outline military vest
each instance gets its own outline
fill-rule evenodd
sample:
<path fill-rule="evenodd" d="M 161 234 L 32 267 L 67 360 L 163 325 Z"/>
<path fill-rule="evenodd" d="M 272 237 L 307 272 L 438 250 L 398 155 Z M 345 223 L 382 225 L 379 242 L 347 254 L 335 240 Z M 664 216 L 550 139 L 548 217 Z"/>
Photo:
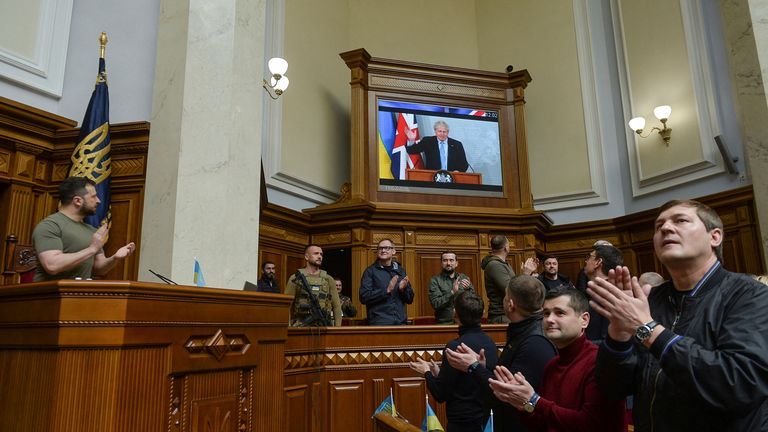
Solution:
<path fill-rule="evenodd" d="M 299 270 L 306 278 L 311 292 L 316 297 L 321 308 L 327 311 L 333 323 L 333 306 L 331 293 L 331 289 L 335 290 L 335 284 L 330 283 L 331 279 L 323 269 L 316 275 L 309 274 L 303 269 Z M 292 281 L 296 287 L 295 299 L 293 305 L 293 311 L 291 323 L 292 326 L 304 326 L 303 322 L 312 315 L 309 295 L 303 287 L 302 281 L 294 275 Z"/>

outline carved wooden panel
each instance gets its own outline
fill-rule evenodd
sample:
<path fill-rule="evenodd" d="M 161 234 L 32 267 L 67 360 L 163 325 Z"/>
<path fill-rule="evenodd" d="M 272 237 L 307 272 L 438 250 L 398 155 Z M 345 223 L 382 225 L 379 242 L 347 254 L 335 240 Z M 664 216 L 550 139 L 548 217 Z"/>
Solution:
<path fill-rule="evenodd" d="M 322 234 L 316 234 L 312 236 L 312 242 L 321 246 L 324 247 L 332 245 L 345 245 L 351 242 L 351 231 L 344 231 L 342 232 L 337 232 Z"/>
<path fill-rule="evenodd" d="M 284 285 L 290 277 L 291 275 L 295 273 L 297 269 L 305 267 L 306 263 L 303 256 L 288 255 L 286 258 L 286 274 L 285 278 L 283 282 L 283 288 L 284 290 Z"/>
<path fill-rule="evenodd" d="M 55 183 L 58 183 L 68 177 L 69 169 L 71 162 L 68 160 L 64 161 L 58 161 L 54 162 L 51 181 Z"/>
<path fill-rule="evenodd" d="M 160 431 L 166 422 L 164 372 L 167 362 L 167 350 L 163 348 L 144 348 L 140 349 L 97 349 L 89 350 L 67 349 L 59 351 L 0 350 L 0 378 L 8 390 L 0 398 L 0 430 L 114 431 L 119 432 L 138 431 Z M 125 391 L 123 398 L 114 398 L 116 388 Z M 104 400 L 113 400 L 112 404 L 99 404 Z"/>
<path fill-rule="evenodd" d="M 34 170 L 35 162 L 35 158 L 33 155 L 21 152 L 17 152 L 15 158 L 15 176 L 22 177 L 30 180 L 34 177 L 35 169 Z"/>
<path fill-rule="evenodd" d="M 6 150 L 2 149 L 0 149 L 0 174 L 7 174 L 9 173 L 10 165 L 10 152 Z"/>
<path fill-rule="evenodd" d="M 119 248 L 133 241 L 136 245 L 135 253 L 123 260 L 119 261 L 114 267 L 103 279 L 135 280 L 138 270 L 141 230 L 141 223 L 143 207 L 143 197 L 140 190 L 128 190 L 120 193 L 119 189 L 112 192 L 111 201 L 112 225 L 110 229 L 108 241 L 104 248 L 106 256 L 112 256 Z"/>
<path fill-rule="evenodd" d="M 404 245 L 404 240 L 403 233 L 399 231 L 387 231 L 383 232 L 372 232 L 372 244 L 374 247 L 381 241 L 388 238 L 394 242 L 396 247 L 400 250 Z"/>
<path fill-rule="evenodd" d="M 34 180 L 42 182 L 46 180 L 47 170 L 49 163 L 48 161 L 38 159 L 36 162 L 35 172 L 34 176 Z"/>
<path fill-rule="evenodd" d="M 111 166 L 112 168 L 112 177 L 144 176 L 146 162 L 144 157 L 113 157 Z"/>
<path fill-rule="evenodd" d="M 425 415 L 426 410 L 425 401 L 425 383 L 422 377 L 415 377 L 411 378 L 393 378 L 392 383 L 393 391 L 396 403 L 396 408 L 399 413 L 415 425 L 420 425 Z"/>
<path fill-rule="evenodd" d="M 358 432 L 364 428 L 364 423 L 369 422 L 368 416 L 364 415 L 363 410 L 363 402 L 365 395 L 363 391 L 363 380 L 352 380 L 350 381 L 329 381 L 329 388 L 330 395 L 329 400 L 329 416 L 330 430 L 343 432 L 347 431 L 352 432 Z"/>
<path fill-rule="evenodd" d="M 236 432 L 238 423 L 237 414 L 237 403 L 235 395 L 231 395 L 192 402 L 191 423 L 191 432 Z"/>
<path fill-rule="evenodd" d="M 311 413 L 309 387 L 306 385 L 300 385 L 285 388 L 284 393 L 284 404 L 285 418 L 284 423 L 286 426 L 285 430 L 288 432 L 310 432 L 311 419 L 309 414 Z"/>
<path fill-rule="evenodd" d="M 436 246 L 443 250 L 448 250 L 452 248 L 457 248 L 478 247 L 478 239 L 477 235 L 464 233 L 446 232 L 439 232 L 429 231 L 425 232 L 417 231 L 415 234 L 415 243 L 419 246 Z"/>

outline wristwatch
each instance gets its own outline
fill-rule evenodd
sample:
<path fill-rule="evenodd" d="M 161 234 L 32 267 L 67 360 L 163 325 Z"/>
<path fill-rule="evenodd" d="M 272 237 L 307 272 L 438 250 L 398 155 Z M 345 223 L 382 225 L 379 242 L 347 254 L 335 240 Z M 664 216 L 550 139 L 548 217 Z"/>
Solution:
<path fill-rule="evenodd" d="M 540 397 L 537 393 L 534 392 L 532 396 L 523 406 L 524 411 L 528 413 L 532 413 L 533 412 L 538 401 Z"/>
<path fill-rule="evenodd" d="M 467 373 L 471 375 L 480 365 L 480 362 L 478 361 L 474 361 L 468 368 Z"/>
<path fill-rule="evenodd" d="M 641 343 L 650 338 L 654 329 L 659 323 L 654 320 L 642 325 L 637 328 L 635 334 L 635 338 Z"/>

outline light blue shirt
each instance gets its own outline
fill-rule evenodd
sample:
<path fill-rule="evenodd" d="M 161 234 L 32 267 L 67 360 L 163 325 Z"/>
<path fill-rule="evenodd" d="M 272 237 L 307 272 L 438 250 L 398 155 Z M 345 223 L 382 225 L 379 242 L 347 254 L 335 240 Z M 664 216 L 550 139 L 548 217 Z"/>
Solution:
<path fill-rule="evenodd" d="M 443 170 L 447 170 L 447 142 L 445 141 L 439 141 L 439 149 L 440 153 L 441 169 Z"/>

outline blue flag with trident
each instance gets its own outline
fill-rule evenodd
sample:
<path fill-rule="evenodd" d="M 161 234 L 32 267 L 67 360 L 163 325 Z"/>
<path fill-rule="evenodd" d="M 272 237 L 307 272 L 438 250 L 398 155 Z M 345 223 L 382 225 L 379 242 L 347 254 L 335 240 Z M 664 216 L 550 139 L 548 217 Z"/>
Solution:
<path fill-rule="evenodd" d="M 101 53 L 96 83 L 81 126 L 78 142 L 71 157 L 72 165 L 69 172 L 69 176 L 87 177 L 96 183 L 96 191 L 101 202 L 94 215 L 85 218 L 85 222 L 95 227 L 111 223 L 110 201 L 111 165 L 111 145 L 109 129 L 109 99 L 107 83 L 107 74 L 105 69 L 104 50 L 107 41 L 106 34 L 102 32 L 101 39 Z"/>

